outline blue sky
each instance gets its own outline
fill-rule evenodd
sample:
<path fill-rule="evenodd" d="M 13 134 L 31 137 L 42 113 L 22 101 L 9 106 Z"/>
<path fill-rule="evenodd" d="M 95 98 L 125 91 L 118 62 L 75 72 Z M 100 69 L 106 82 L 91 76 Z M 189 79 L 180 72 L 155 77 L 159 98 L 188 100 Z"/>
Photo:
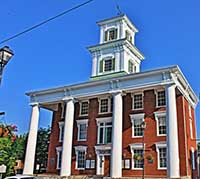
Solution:
<path fill-rule="evenodd" d="M 17 124 L 20 133 L 28 132 L 31 109 L 29 103 L 29 99 L 25 94 L 25 92 L 47 88 L 55 87 L 89 80 L 91 72 L 91 56 L 85 47 L 99 43 L 99 30 L 96 21 L 115 16 L 117 14 L 115 2 L 117 1 L 121 8 L 122 12 L 127 14 L 127 15 L 140 31 L 136 36 L 136 45 L 146 57 L 141 66 L 141 71 L 178 64 L 197 95 L 200 91 L 199 81 L 200 73 L 200 42 L 200 13 L 199 9 L 200 5 L 200 0 L 195 0 L 191 1 L 185 0 L 156 0 L 152 1 L 146 0 L 93 0 L 95 1 L 54 21 L 16 39 L 1 45 L 0 47 L 7 45 L 11 47 L 15 53 L 15 55 L 6 67 L 4 71 L 2 83 L 0 87 L 0 111 L 6 111 L 3 121 L 10 124 Z M 1 19 L 0 32 L 0 41 L 35 24 L 70 8 L 75 5 L 83 2 L 83 0 L 47 0 L 43 1 L 39 0 L 21 0 L 19 1 L 7 0 L 1 2 L 1 6 L 0 15 Z M 49 112 L 42 110 L 40 118 L 40 126 L 48 126 L 50 119 Z M 200 138 L 200 108 L 198 104 L 196 112 L 198 135 Z"/>

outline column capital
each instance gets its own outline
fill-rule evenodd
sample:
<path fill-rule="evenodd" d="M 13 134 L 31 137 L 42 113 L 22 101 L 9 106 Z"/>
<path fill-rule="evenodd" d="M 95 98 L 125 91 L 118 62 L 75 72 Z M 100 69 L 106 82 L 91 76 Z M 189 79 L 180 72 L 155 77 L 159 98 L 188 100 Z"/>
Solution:
<path fill-rule="evenodd" d="M 71 96 L 64 96 L 66 97 L 62 98 L 62 101 L 66 102 L 73 101 L 73 103 L 75 99 Z"/>
<path fill-rule="evenodd" d="M 121 94 L 123 96 L 127 94 L 121 90 L 111 90 L 109 93 L 113 96 L 115 96 L 119 94 Z"/>

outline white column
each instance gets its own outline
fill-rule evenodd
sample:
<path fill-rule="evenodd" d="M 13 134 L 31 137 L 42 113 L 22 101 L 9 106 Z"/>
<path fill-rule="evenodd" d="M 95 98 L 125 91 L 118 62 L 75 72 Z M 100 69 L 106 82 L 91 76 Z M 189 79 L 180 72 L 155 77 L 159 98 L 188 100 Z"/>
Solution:
<path fill-rule="evenodd" d="M 35 155 L 36 148 L 37 136 L 38 127 L 39 117 L 39 106 L 37 103 L 32 105 L 32 112 L 30 124 L 28 139 L 26 149 L 25 163 L 24 166 L 23 174 L 29 174 L 29 175 L 33 174 L 34 167 Z"/>
<path fill-rule="evenodd" d="M 122 138 L 122 118 L 123 120 L 122 113 L 122 96 L 121 91 L 119 91 L 114 93 L 113 94 L 113 112 L 112 131 L 112 140 L 111 159 L 111 177 L 114 178 L 122 177 Z"/>
<path fill-rule="evenodd" d="M 176 98 L 175 87 L 177 87 L 173 84 L 174 85 L 170 85 L 166 86 L 166 90 L 167 114 L 167 172 L 168 178 L 178 178 L 180 177 L 179 158 L 179 151 L 178 136 L 177 117 Z"/>
<path fill-rule="evenodd" d="M 61 170 L 60 175 L 63 176 L 70 176 L 71 174 L 71 167 L 72 151 L 72 147 L 73 133 L 73 129 L 74 111 L 74 103 L 73 98 L 69 97 L 71 98 L 66 99 L 66 110 L 64 126 L 64 134 L 62 152 Z"/>
<path fill-rule="evenodd" d="M 121 50 L 117 49 L 115 51 L 115 72 L 119 72 L 121 67 L 120 66 L 120 51 Z"/>
<path fill-rule="evenodd" d="M 93 54 L 92 65 L 92 77 L 97 75 L 97 54 L 95 53 Z"/>

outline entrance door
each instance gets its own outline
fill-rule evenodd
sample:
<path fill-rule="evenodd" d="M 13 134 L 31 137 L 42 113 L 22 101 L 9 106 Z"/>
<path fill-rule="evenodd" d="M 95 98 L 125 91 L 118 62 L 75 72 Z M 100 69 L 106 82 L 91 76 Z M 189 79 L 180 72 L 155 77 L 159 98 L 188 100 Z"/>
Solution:
<path fill-rule="evenodd" d="M 105 156 L 105 158 L 104 162 L 105 160 L 104 165 L 104 176 L 110 176 L 110 156 Z"/>
<path fill-rule="evenodd" d="M 104 162 L 104 156 L 102 155 L 98 155 L 97 158 L 97 175 L 99 175 L 103 176 L 104 174 L 104 164 L 105 160 Z"/>

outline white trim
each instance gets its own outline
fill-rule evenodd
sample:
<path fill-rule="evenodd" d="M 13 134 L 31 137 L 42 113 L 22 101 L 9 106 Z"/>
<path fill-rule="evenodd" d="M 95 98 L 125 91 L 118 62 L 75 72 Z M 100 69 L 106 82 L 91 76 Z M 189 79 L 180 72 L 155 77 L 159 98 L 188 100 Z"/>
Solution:
<path fill-rule="evenodd" d="M 161 169 L 160 164 L 160 157 L 159 153 L 160 155 L 159 149 L 162 148 L 166 148 L 166 156 L 167 154 L 167 146 L 166 142 L 157 142 L 159 143 L 155 143 L 156 147 L 157 157 L 157 169 L 160 170 L 167 170 L 167 167 L 162 167 Z"/>
<path fill-rule="evenodd" d="M 59 162 L 58 161 L 60 157 L 60 155 L 62 151 L 62 147 L 60 146 L 61 147 L 56 147 L 57 158 L 56 161 L 57 161 L 56 165 L 56 169 L 61 169 L 61 165 L 59 168 Z M 61 157 L 62 159 L 62 154 Z"/>
<path fill-rule="evenodd" d="M 193 139 L 194 138 L 193 133 L 193 122 L 191 118 L 189 118 L 189 122 L 190 134 L 190 138 Z"/>
<path fill-rule="evenodd" d="M 58 121 L 59 129 L 59 142 L 62 142 L 63 141 L 62 137 L 64 134 L 64 121 L 60 121 L 59 123 Z"/>
<path fill-rule="evenodd" d="M 141 92 L 136 92 L 131 94 L 132 100 L 132 110 L 143 110 L 144 108 L 144 92 L 143 91 Z M 142 97 L 142 108 L 134 108 L 134 96 L 136 95 L 140 95 L 141 93 Z"/>
<path fill-rule="evenodd" d="M 89 100 L 85 100 L 80 102 L 79 103 L 79 116 L 82 116 L 80 117 L 84 116 L 88 116 L 89 112 Z M 86 102 L 88 103 L 88 113 L 86 114 L 81 114 L 82 108 L 82 103 L 83 103 Z"/>
<path fill-rule="evenodd" d="M 159 134 L 159 119 L 157 118 L 161 117 L 165 117 L 166 119 L 166 111 L 156 111 L 158 112 L 154 112 L 154 114 L 156 122 L 156 130 L 157 136 L 166 136 L 166 134 Z M 167 133 L 167 130 L 166 131 Z"/>
<path fill-rule="evenodd" d="M 87 131 L 88 123 L 88 119 L 83 119 L 79 120 L 76 120 L 77 124 L 78 131 L 77 140 L 78 141 L 87 141 Z M 84 124 L 86 125 L 86 138 L 84 139 L 80 139 L 80 125 L 81 125 Z"/>
<path fill-rule="evenodd" d="M 61 105 L 61 119 L 64 119 L 65 118 L 64 113 L 65 115 L 65 103 L 62 102 Z"/>
<path fill-rule="evenodd" d="M 76 160 L 75 169 L 78 170 L 85 170 L 85 168 L 78 168 L 78 161 L 77 163 L 78 159 L 78 152 L 81 151 L 85 152 L 85 160 L 86 158 L 87 150 L 87 146 L 75 146 L 74 149 L 75 147 Z"/>
<path fill-rule="evenodd" d="M 132 138 L 140 138 L 144 137 L 142 135 L 140 136 L 135 136 L 134 133 L 134 122 L 135 120 L 139 120 L 142 119 L 140 120 L 145 121 L 145 118 L 144 120 L 145 113 L 140 113 L 136 114 L 130 114 L 130 118 L 132 125 Z"/>
<path fill-rule="evenodd" d="M 98 99 L 99 107 L 98 114 L 106 114 L 111 113 L 111 97 L 110 96 L 108 97 L 99 97 Z M 101 112 L 101 100 L 105 100 L 103 99 L 108 99 L 108 111 L 106 112 Z"/>
<path fill-rule="evenodd" d="M 156 108 L 166 107 L 166 92 L 164 88 L 157 88 L 159 89 L 155 89 L 154 91 L 156 98 Z M 159 106 L 158 105 L 158 92 L 163 92 L 161 91 L 165 91 L 165 105 Z"/>

